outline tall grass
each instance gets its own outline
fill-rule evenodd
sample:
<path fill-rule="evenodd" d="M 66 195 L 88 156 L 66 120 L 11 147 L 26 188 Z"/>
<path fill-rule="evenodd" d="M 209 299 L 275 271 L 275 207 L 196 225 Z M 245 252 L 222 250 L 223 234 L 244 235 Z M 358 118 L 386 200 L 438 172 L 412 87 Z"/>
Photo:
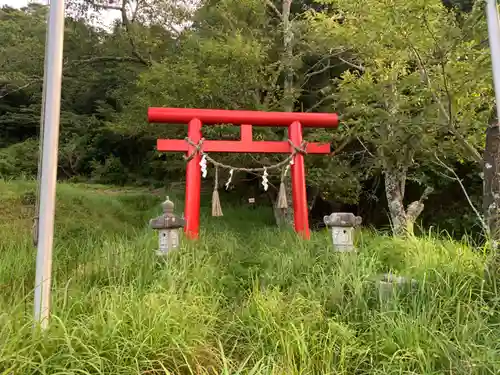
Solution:
<path fill-rule="evenodd" d="M 58 198 L 57 235 L 54 266 L 53 314 L 48 332 L 34 334 L 30 322 L 35 252 L 30 243 L 29 226 L 31 212 L 25 207 L 32 188 L 29 184 L 0 184 L 1 212 L 7 212 L 9 219 L 1 222 L 0 285 L 0 374 L 271 374 L 497 374 L 500 370 L 499 295 L 494 284 L 483 280 L 484 253 L 465 244 L 441 240 L 432 237 L 403 241 L 371 233 L 359 233 L 357 254 L 339 254 L 332 251 L 328 233 L 314 233 L 310 242 L 299 241 L 293 233 L 278 231 L 264 224 L 273 214 L 265 208 L 247 212 L 226 206 L 223 219 L 203 217 L 203 233 L 200 242 L 186 243 L 164 262 L 153 257 L 157 241 L 144 223 L 158 211 L 159 198 L 138 191 L 125 194 L 79 186 L 61 185 Z M 395 293 L 391 298 L 380 298 L 375 276 L 389 270 L 418 281 L 416 288 Z"/>

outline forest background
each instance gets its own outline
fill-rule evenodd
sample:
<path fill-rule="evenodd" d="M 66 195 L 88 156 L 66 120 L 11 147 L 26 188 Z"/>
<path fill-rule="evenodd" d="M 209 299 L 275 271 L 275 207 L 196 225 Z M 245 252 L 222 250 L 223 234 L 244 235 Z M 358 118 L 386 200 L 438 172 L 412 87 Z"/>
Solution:
<path fill-rule="evenodd" d="M 482 159 L 486 128 L 492 123 L 494 98 L 484 4 L 481 0 L 421 0 L 409 1 L 352 0 L 73 0 L 68 3 L 65 35 L 61 127 L 58 177 L 62 180 L 91 182 L 115 185 L 135 185 L 183 190 L 185 162 L 181 154 L 161 154 L 154 150 L 157 138 L 185 138 L 186 127 L 146 123 L 147 107 L 160 106 L 259 110 L 270 111 L 339 112 L 343 124 L 336 130 L 306 130 L 306 140 L 332 143 L 333 154 L 328 156 L 306 156 L 310 203 L 316 202 L 315 220 L 334 210 L 352 211 L 362 216 L 365 224 L 384 227 L 391 223 L 396 234 L 413 226 L 413 222 L 446 230 L 456 236 L 481 232 L 484 226 Z M 21 9 L 3 7 L 0 11 L 0 176 L 7 179 L 37 177 L 45 34 L 48 9 L 44 5 L 32 4 Z M 257 197 L 257 204 L 269 204 L 275 197 L 280 175 L 274 174 L 270 194 L 263 192 L 259 176 L 237 174 L 223 201 Z M 217 160 L 237 166 L 269 165 L 282 159 L 280 155 L 217 155 Z M 203 129 L 206 139 L 238 139 L 239 128 L 225 125 Z M 255 129 L 255 139 L 284 139 L 283 128 Z M 119 17 L 114 23 L 102 22 L 112 12 Z M 205 185 L 210 190 L 214 176 L 211 169 Z"/>

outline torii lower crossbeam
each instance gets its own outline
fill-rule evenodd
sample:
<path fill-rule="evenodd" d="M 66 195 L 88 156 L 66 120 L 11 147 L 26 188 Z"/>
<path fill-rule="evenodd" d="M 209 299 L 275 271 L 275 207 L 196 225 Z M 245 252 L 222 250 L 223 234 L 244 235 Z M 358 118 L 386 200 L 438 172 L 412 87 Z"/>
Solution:
<path fill-rule="evenodd" d="M 240 126 L 241 141 L 205 140 L 202 147 L 204 152 L 252 153 L 290 153 L 290 143 L 285 141 L 253 141 L 252 136 L 252 125 L 244 124 Z M 188 152 L 189 146 L 188 142 L 185 140 L 158 139 L 157 142 L 157 150 L 167 152 Z M 306 145 L 306 152 L 309 154 L 326 154 L 330 152 L 330 144 L 310 143 Z"/>
<path fill-rule="evenodd" d="M 198 144 L 202 138 L 201 130 L 202 122 L 207 125 L 214 125 L 218 123 L 229 123 L 240 125 L 241 137 L 240 141 L 206 140 L 201 145 L 202 152 L 259 153 L 291 153 L 302 144 L 302 127 L 335 127 L 338 123 L 338 118 L 336 114 L 315 114 L 243 111 L 160 108 L 150 108 L 148 112 L 149 122 L 179 123 L 188 123 L 188 137 L 193 144 Z M 200 196 L 201 186 L 201 170 L 199 164 L 201 160 L 201 155 L 193 145 L 184 140 L 158 139 L 157 144 L 158 151 L 171 152 L 186 152 L 188 156 L 195 152 L 194 156 L 187 162 L 186 180 L 185 217 L 186 221 L 185 232 L 188 238 L 195 239 L 199 237 Z M 307 204 L 304 161 L 304 155 L 300 153 L 295 153 L 291 171 L 293 195 L 294 221 L 295 231 L 306 239 L 310 239 Z M 279 141 L 252 141 L 252 125 L 248 125 L 249 121 L 259 126 L 288 126 L 289 142 Z M 306 152 L 313 154 L 330 154 L 330 144 L 309 143 L 306 147 Z"/>

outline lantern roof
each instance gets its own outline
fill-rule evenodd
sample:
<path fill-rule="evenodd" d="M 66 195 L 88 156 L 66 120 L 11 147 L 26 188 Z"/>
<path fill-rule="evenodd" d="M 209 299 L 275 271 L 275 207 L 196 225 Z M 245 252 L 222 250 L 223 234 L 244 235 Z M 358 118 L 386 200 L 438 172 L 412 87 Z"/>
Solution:
<path fill-rule="evenodd" d="M 165 201 L 162 204 L 163 213 L 162 215 L 150 220 L 150 228 L 160 230 L 165 229 L 177 229 L 185 227 L 185 219 L 175 214 L 174 211 L 175 206 L 173 202 L 167 196 Z"/>

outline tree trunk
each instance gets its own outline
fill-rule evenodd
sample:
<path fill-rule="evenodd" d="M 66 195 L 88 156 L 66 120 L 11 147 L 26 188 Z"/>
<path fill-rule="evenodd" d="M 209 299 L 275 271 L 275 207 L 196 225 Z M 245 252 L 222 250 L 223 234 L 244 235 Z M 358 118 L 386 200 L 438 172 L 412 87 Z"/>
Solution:
<path fill-rule="evenodd" d="M 483 155 L 483 171 L 484 175 L 483 188 L 483 212 L 486 224 L 489 230 L 493 246 L 496 248 L 500 238 L 500 154 L 500 129 L 496 124 L 489 127 L 487 131 L 485 149 Z"/>
<path fill-rule="evenodd" d="M 490 240 L 493 253 L 492 256 L 485 266 L 486 279 L 496 283 L 500 275 L 500 257 L 498 252 L 500 240 L 500 129 L 498 124 L 493 124 L 487 129 L 485 147 L 483 155 L 483 171 L 484 175 L 483 188 L 483 210 L 486 234 Z"/>
<path fill-rule="evenodd" d="M 404 235 L 407 233 L 408 228 L 407 217 L 403 201 L 404 197 L 404 188 L 406 180 L 406 171 L 402 170 L 391 169 L 385 171 L 385 185 L 386 195 L 393 234 L 397 236 Z"/>
<path fill-rule="evenodd" d="M 424 208 L 424 202 L 434 189 L 427 187 L 418 201 L 413 201 L 405 210 L 404 201 L 405 189 L 407 173 L 407 168 L 389 168 L 384 171 L 386 196 L 393 234 L 396 236 L 412 236 L 414 233 L 414 225 Z"/>
<path fill-rule="evenodd" d="M 293 25 L 290 19 L 290 13 L 292 0 L 283 0 L 281 14 L 282 18 L 283 36 L 284 54 L 283 52 L 282 62 L 284 66 L 285 76 L 284 81 L 283 104 L 283 110 L 286 112 L 293 112 L 294 106 L 294 96 L 293 87 L 294 81 L 293 58 L 293 42 L 294 38 Z M 289 227 L 293 226 L 294 216 L 292 190 L 290 173 L 289 172 L 284 181 L 286 188 L 288 208 L 286 209 L 281 209 L 277 208 L 277 200 L 274 205 L 274 212 L 277 225 L 281 227 L 285 226 Z M 285 141 L 288 137 L 288 132 L 285 130 Z"/>
<path fill-rule="evenodd" d="M 293 90 L 294 78 L 293 62 L 294 54 L 293 48 L 294 36 L 293 25 L 290 19 L 290 13 L 292 0 L 283 0 L 282 9 L 283 38 L 284 52 L 282 59 L 285 73 L 283 100 L 284 111 L 289 112 L 293 112 L 294 106 L 294 94 Z"/>

